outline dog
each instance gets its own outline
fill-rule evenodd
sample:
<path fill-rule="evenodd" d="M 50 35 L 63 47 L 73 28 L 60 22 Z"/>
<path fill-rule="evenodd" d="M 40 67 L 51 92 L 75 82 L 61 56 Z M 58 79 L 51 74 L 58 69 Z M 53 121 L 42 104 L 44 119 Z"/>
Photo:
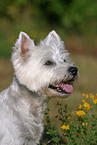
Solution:
<path fill-rule="evenodd" d="M 53 30 L 48 35 L 45 39 L 40 41 L 40 43 L 36 46 L 31 38 L 24 32 L 20 32 L 19 37 L 16 42 L 13 48 L 12 59 L 11 57 L 12 62 L 15 72 L 14 74 L 15 76 L 11 85 L 5 90 L 0 93 L 0 145 L 35 145 L 39 144 L 43 131 L 43 123 L 42 123 L 44 116 L 45 110 L 47 105 L 48 99 L 54 96 L 65 98 L 73 91 L 73 86 L 75 82 L 78 75 L 78 68 L 74 66 L 69 57 L 69 53 L 65 48 L 64 43 L 61 39 L 59 35 Z"/>

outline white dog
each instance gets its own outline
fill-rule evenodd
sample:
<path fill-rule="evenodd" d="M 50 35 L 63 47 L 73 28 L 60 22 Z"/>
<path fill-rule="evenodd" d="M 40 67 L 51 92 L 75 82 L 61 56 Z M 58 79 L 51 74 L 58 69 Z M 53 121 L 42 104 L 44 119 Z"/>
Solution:
<path fill-rule="evenodd" d="M 73 85 L 77 76 L 78 69 L 71 62 L 68 55 L 69 55 L 67 51 L 65 50 L 64 45 L 57 33 L 53 31 L 48 34 L 48 36 L 37 46 L 35 46 L 34 41 L 30 39 L 30 38 L 26 33 L 22 32 L 20 32 L 19 38 L 16 42 L 12 56 L 12 61 L 15 72 L 15 77 L 12 83 L 9 88 L 0 93 L 0 145 L 35 145 L 39 144 L 40 139 L 42 135 L 43 129 L 43 125 L 42 121 L 44 116 L 44 111 L 45 111 L 48 98 L 52 96 L 59 96 L 64 97 L 71 93 L 73 90 Z"/>

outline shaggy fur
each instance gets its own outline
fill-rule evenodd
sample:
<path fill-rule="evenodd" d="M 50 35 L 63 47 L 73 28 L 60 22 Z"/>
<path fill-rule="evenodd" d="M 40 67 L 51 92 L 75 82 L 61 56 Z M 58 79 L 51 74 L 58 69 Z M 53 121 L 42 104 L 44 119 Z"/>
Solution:
<path fill-rule="evenodd" d="M 26 33 L 22 32 L 21 31 L 18 39 L 13 49 L 12 57 L 12 61 L 15 72 L 15 76 L 12 83 L 9 87 L 9 88 L 0 93 L 0 145 L 35 145 L 39 144 L 40 139 L 42 135 L 43 129 L 43 123 L 42 123 L 44 115 L 45 110 L 47 105 L 47 101 L 49 97 L 55 96 L 64 97 L 71 93 L 73 90 L 73 85 L 76 79 L 77 75 L 77 69 L 71 62 L 67 50 L 65 50 L 63 41 L 61 41 L 61 39 L 55 31 L 51 31 L 48 35 L 44 40 L 40 42 L 40 44 L 36 46 L 34 43 Z"/>

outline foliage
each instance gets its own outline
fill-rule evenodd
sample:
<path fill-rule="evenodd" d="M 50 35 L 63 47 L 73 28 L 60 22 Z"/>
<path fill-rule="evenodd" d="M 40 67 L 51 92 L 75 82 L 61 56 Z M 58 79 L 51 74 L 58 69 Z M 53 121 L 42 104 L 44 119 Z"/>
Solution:
<path fill-rule="evenodd" d="M 48 24 L 52 27 L 53 25 L 58 27 L 62 27 L 66 30 L 64 31 L 69 31 L 71 30 L 77 33 L 91 33 L 96 34 L 97 32 L 97 7 L 96 9 L 97 2 L 96 0 L 90 1 L 92 0 L 85 0 L 81 1 L 77 0 L 37 0 L 39 1 L 31 0 L 12 0 L 14 1 L 8 0 L 1 0 L 0 3 L 0 19 L 4 19 L 6 18 L 12 22 L 18 24 L 21 20 L 26 23 L 26 21 L 24 21 L 28 19 L 28 16 L 33 22 L 34 23 L 40 27 L 38 28 L 46 26 Z"/>
<path fill-rule="evenodd" d="M 58 32 L 57 33 L 61 35 L 62 39 L 65 38 L 65 43 L 67 42 L 66 46 L 73 52 L 83 53 L 97 55 L 97 44 L 96 39 L 97 35 L 97 10 L 96 6 L 97 4 L 97 0 L 85 0 L 81 1 L 77 0 L 37 0 L 39 1 L 33 0 L 0 0 L 0 40 L 4 39 L 0 46 L 2 49 L 0 53 L 0 56 L 10 56 L 10 52 L 9 54 L 8 51 L 11 45 L 13 46 L 16 39 L 20 31 L 23 31 L 29 34 L 30 37 L 35 39 L 35 42 L 39 41 L 41 37 L 42 38 L 46 36 L 48 32 L 54 29 Z M 7 35 L 4 37 L 3 33 Z M 7 41 L 4 42 L 5 38 Z M 66 40 L 67 37 L 68 40 Z"/>
<path fill-rule="evenodd" d="M 84 99 L 82 99 L 82 103 L 80 104 L 79 105 L 79 109 L 71 112 L 72 113 L 68 113 L 68 108 L 67 104 L 64 106 L 62 106 L 62 104 L 58 102 L 57 104 L 58 108 L 58 115 L 55 117 L 58 118 L 60 122 L 61 120 L 61 128 L 63 131 L 63 135 L 66 139 L 67 140 L 67 144 L 78 145 L 86 144 L 93 145 L 97 144 L 97 112 L 95 112 L 95 108 L 97 103 L 97 95 L 89 94 L 91 95 L 85 94 L 83 94 Z M 47 134 L 50 134 L 52 136 L 52 140 L 56 140 L 54 137 L 55 137 L 55 135 L 59 135 L 57 133 L 55 130 L 49 129 L 48 128 Z M 58 141 L 58 136 L 57 137 L 57 142 L 54 142 L 59 145 L 59 142 L 58 142 L 60 139 L 60 137 Z M 66 144 L 65 142 L 62 144 Z"/>
<path fill-rule="evenodd" d="M 53 145 L 59 145 L 57 144 L 65 145 L 62 143 L 64 143 L 61 139 L 56 129 L 54 129 L 56 128 L 52 126 L 50 122 L 49 113 L 49 109 L 47 109 L 45 114 L 46 116 L 47 125 L 46 125 L 44 133 L 43 138 L 41 141 L 41 145 L 43 145 L 43 141 L 44 139 L 45 143 L 49 145 L 49 144 L 51 145 L 55 144 Z"/>
<path fill-rule="evenodd" d="M 50 127 L 46 133 L 46 134 L 51 136 L 53 138 L 46 143 L 54 142 L 52 143 L 57 144 L 58 144 L 60 140 L 59 135 L 58 137 L 58 132 L 52 127 Z"/>

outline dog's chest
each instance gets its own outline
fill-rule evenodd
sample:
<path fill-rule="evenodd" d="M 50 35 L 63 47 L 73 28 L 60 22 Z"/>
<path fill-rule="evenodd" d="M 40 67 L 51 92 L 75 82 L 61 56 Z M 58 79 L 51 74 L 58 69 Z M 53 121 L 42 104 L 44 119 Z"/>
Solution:
<path fill-rule="evenodd" d="M 28 107 L 27 101 L 26 99 L 26 105 L 24 100 L 20 105 L 19 105 L 17 114 L 16 115 L 16 122 L 13 122 L 15 130 L 12 131 L 16 133 L 15 134 L 17 134 L 16 140 L 20 140 L 21 139 L 28 145 L 29 141 L 31 145 L 34 145 L 31 143 L 37 144 L 33 142 L 35 141 L 39 141 L 41 137 L 43 130 L 43 123 L 42 123 L 44 115 L 44 111 L 46 107 L 46 104 L 41 102 L 39 104 L 37 101 L 33 100 L 35 102 L 31 103 Z M 14 137 L 14 133 L 13 135 L 12 133 L 13 139 Z M 38 142 L 37 143 L 38 145 Z"/>
<path fill-rule="evenodd" d="M 21 105 L 20 103 L 19 115 L 21 122 L 21 132 L 22 136 L 26 135 L 25 138 L 32 138 L 30 139 L 34 138 L 33 139 L 37 137 L 41 136 L 41 135 L 43 131 L 43 123 L 42 123 L 44 115 L 44 112 L 46 108 L 46 104 L 48 104 L 44 101 L 39 100 L 35 99 L 32 99 L 30 104 L 29 101 L 25 100 L 27 101 L 22 101 Z"/>

